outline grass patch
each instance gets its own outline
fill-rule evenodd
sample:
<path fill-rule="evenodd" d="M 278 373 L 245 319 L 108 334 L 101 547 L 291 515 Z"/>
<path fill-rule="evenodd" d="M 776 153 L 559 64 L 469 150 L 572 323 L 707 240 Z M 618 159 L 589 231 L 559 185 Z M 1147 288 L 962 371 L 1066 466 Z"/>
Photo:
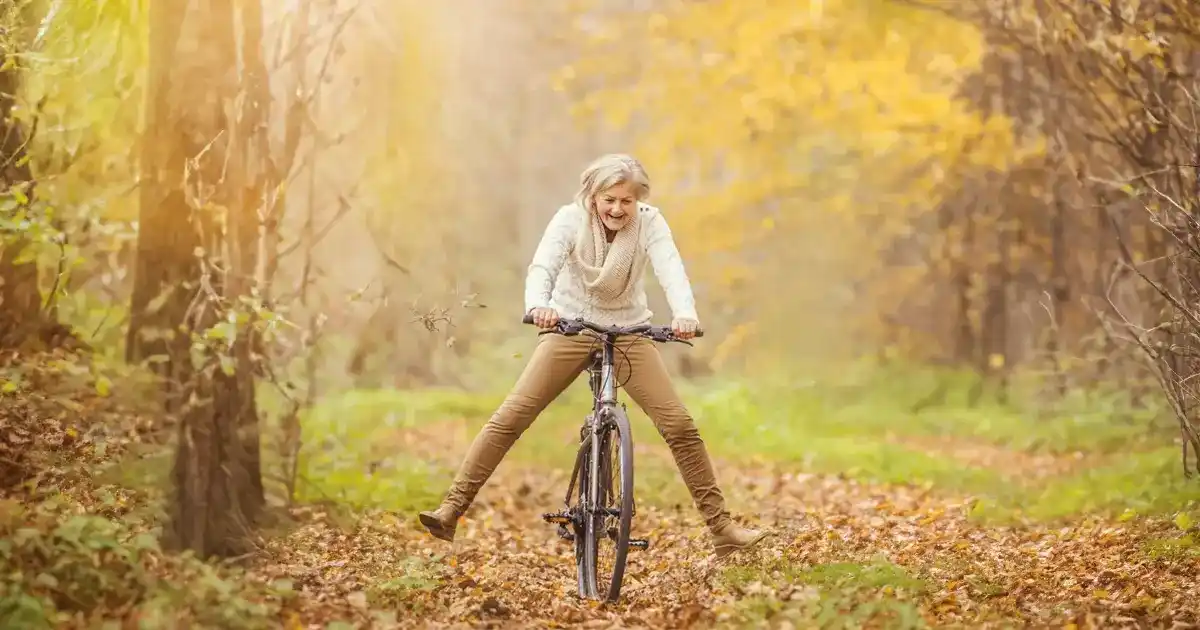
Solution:
<path fill-rule="evenodd" d="M 1128 509 L 1150 513 L 1179 508 L 1200 499 L 1200 490 L 1180 477 L 1175 449 L 1148 447 L 1157 434 L 1153 409 L 1134 413 L 1121 400 L 1073 395 L 1051 415 L 1026 412 L 985 399 L 974 407 L 968 403 L 968 377 L 914 369 L 848 372 L 838 380 L 787 385 L 725 381 L 679 384 L 683 395 L 712 454 L 732 461 L 776 461 L 800 471 L 842 475 L 873 482 L 917 485 L 945 493 L 978 497 L 973 517 L 1007 522 L 1019 517 L 1052 520 L 1086 512 L 1120 512 Z M 340 501 L 353 506 L 404 510 L 437 502 L 452 473 L 449 463 L 465 453 L 452 453 L 440 464 L 421 461 L 386 447 L 388 436 L 404 429 L 450 419 L 469 418 L 470 432 L 478 430 L 501 402 L 506 392 L 356 390 L 324 399 L 303 418 L 305 448 L 301 454 L 301 499 Z M 988 468 L 897 441 L 890 436 L 943 436 L 947 435 L 1025 452 L 1125 454 L 1106 458 L 1106 465 L 1036 482 L 1031 479 L 1015 483 L 1007 471 Z M 509 454 L 509 459 L 531 465 L 567 469 L 573 464 L 578 430 L 590 406 L 586 382 L 582 377 L 542 413 Z M 691 503 L 670 458 L 638 456 L 636 480 L 638 499 L 659 506 Z M 627 400 L 636 443 L 663 444 L 648 417 Z M 935 404 L 923 404 L 939 386 L 945 389 Z"/>
<path fill-rule="evenodd" d="M 738 626 L 750 627 L 787 622 L 801 627 L 852 628 L 881 624 L 890 628 L 925 628 L 926 624 L 916 602 L 929 590 L 925 582 L 912 576 L 902 567 L 880 559 L 865 563 L 831 563 L 802 567 L 783 560 L 764 567 L 734 566 L 725 571 L 723 581 L 750 596 L 738 601 L 731 619 Z"/>
<path fill-rule="evenodd" d="M 440 500 L 449 471 L 446 465 L 418 460 L 396 451 L 389 441 L 398 431 L 452 418 L 479 415 L 485 407 L 479 397 L 447 390 L 398 391 L 394 390 L 353 390 L 321 401 L 302 417 L 303 443 L 299 457 L 298 499 L 302 501 L 335 501 L 357 509 L 371 507 L 402 511 L 433 504 Z"/>
<path fill-rule="evenodd" d="M 757 395 L 743 384 L 733 384 L 689 395 L 702 436 L 715 454 L 735 460 L 760 458 L 793 464 L 799 469 L 889 483 L 922 485 L 955 492 L 982 493 L 998 491 L 1011 484 L 996 471 L 974 467 L 940 456 L 886 441 L 884 433 L 905 427 L 896 412 L 874 414 L 865 412 L 862 405 L 840 408 L 818 393 L 795 392 L 789 396 Z"/>
<path fill-rule="evenodd" d="M 751 418 L 768 439 L 782 426 L 819 436 L 880 437 L 888 433 L 903 436 L 950 436 L 1025 452 L 1066 453 L 1113 453 L 1152 448 L 1173 437 L 1169 427 L 1164 427 L 1157 409 L 1136 410 L 1111 399 L 1071 396 L 1054 410 L 1035 407 L 1025 408 L 985 400 L 970 405 L 963 390 L 950 389 L 933 404 L 921 404 L 940 383 L 920 370 L 907 375 L 890 371 L 834 382 L 779 385 L 757 382 L 752 388 L 737 382 L 715 382 L 687 384 L 685 397 L 701 422 L 714 425 Z M 943 377 L 953 384 L 952 375 Z"/>
<path fill-rule="evenodd" d="M 116 461 L 103 463 L 98 466 L 93 477 L 96 483 L 116 485 L 144 492 L 160 492 L 168 490 L 175 452 L 171 444 L 134 443 L 129 445 Z"/>
<path fill-rule="evenodd" d="M 304 434 L 300 460 L 299 501 L 339 502 L 357 509 L 369 507 L 406 511 L 438 503 L 454 471 L 450 463 L 465 455 L 465 443 L 463 452 L 449 453 L 443 462 L 423 461 L 397 449 L 394 438 L 399 431 L 440 422 L 468 417 L 469 432 L 478 431 L 504 399 L 504 392 L 479 393 L 450 390 L 399 391 L 395 390 L 356 390 L 325 398 L 301 419 Z M 508 454 L 506 461 L 565 469 L 572 466 L 578 445 L 577 431 L 589 409 L 590 395 L 582 378 L 544 411 Z M 636 460 L 636 495 L 638 500 L 660 506 L 691 503 L 672 462 L 653 457 L 641 457 Z M 643 437 L 661 441 L 650 424 L 631 409 L 635 443 Z"/>
<path fill-rule="evenodd" d="M 1083 513 L 1135 511 L 1151 513 L 1180 509 L 1200 499 L 1200 486 L 1181 478 L 1176 448 L 1166 447 L 1148 409 L 1137 415 L 1113 401 L 1090 410 L 1083 408 L 1084 396 L 1069 397 L 1055 417 L 1042 417 L 986 401 L 975 408 L 967 405 L 965 389 L 949 387 L 940 406 L 913 412 L 913 407 L 938 381 L 919 369 L 907 377 L 887 372 L 844 379 L 842 383 L 748 386 L 741 383 L 689 384 L 684 395 L 712 452 L 734 460 L 767 460 L 794 465 L 798 470 L 847 476 L 876 482 L 924 486 L 940 492 L 979 497 L 973 515 L 986 520 L 1009 521 L 1021 516 L 1037 520 L 1055 520 Z M 936 452 L 927 452 L 889 440 L 887 436 L 953 436 L 990 443 L 997 447 L 1029 452 L 1123 454 L 1120 458 L 1108 457 L 1106 465 L 1040 481 L 1024 480 L 1016 482 L 999 470 L 971 465 Z"/>
<path fill-rule="evenodd" d="M 1153 560 L 1171 562 L 1196 558 L 1200 558 L 1200 548 L 1192 535 L 1187 534 L 1176 538 L 1163 538 L 1147 540 L 1142 547 L 1142 551 Z"/>
<path fill-rule="evenodd" d="M 420 601 L 414 601 L 413 595 L 417 593 L 431 591 L 439 585 L 440 556 L 427 559 L 412 557 L 404 561 L 397 572 L 398 576 L 375 583 L 367 590 L 368 602 L 374 607 L 417 613 L 422 612 Z"/>
<path fill-rule="evenodd" d="M 302 419 L 304 426 L 315 431 L 344 429 L 353 430 L 366 423 L 371 423 L 384 430 L 412 427 L 450 418 L 473 417 L 488 417 L 500 400 L 491 400 L 486 396 L 450 389 L 400 390 L 382 390 L 352 390 L 320 400 Z"/>
<path fill-rule="evenodd" d="M 805 571 L 800 577 L 803 581 L 820 587 L 858 590 L 863 589 L 882 590 L 887 594 L 897 591 L 907 591 L 913 594 L 923 594 L 927 587 L 924 581 L 911 576 L 900 566 L 884 561 L 875 561 L 869 564 L 843 563 L 821 564 Z"/>
<path fill-rule="evenodd" d="M 1182 477 L 1177 449 L 1169 447 L 1147 452 L 1131 453 L 1107 466 L 1084 470 L 1074 474 L 1049 480 L 1041 487 L 983 499 L 972 512 L 972 516 L 985 521 L 1006 522 L 1020 516 L 1042 521 L 1061 521 L 1082 513 L 1099 513 L 1113 516 L 1123 513 L 1159 514 L 1192 507 L 1200 501 L 1200 484 Z"/>
<path fill-rule="evenodd" d="M 1067 409 L 1049 417 L 1041 417 L 1033 411 L 1023 413 L 998 405 L 971 407 L 938 408 L 911 415 L 911 420 L 905 425 L 925 434 L 954 436 L 976 439 L 1014 450 L 1032 453 L 1067 454 L 1076 452 L 1102 454 L 1125 452 L 1132 448 L 1151 448 L 1169 437 L 1157 431 L 1152 418 L 1146 413 L 1133 417 L 1101 409 Z"/>

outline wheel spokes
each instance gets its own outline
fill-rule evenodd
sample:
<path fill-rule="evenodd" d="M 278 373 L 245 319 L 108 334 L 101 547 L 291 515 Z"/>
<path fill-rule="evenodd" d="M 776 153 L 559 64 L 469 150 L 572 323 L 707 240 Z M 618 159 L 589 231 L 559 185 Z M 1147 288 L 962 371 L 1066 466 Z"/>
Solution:
<path fill-rule="evenodd" d="M 621 499 L 619 477 L 620 473 L 619 434 L 615 428 L 604 439 L 603 467 L 601 471 L 601 505 L 597 506 L 596 549 L 596 587 L 598 597 L 605 598 L 609 595 L 615 571 L 617 546 L 619 542 L 619 531 Z"/>
<path fill-rule="evenodd" d="M 565 513 L 544 516 L 548 522 L 558 522 L 561 529 L 565 529 L 560 514 L 570 514 L 575 544 L 579 594 L 580 598 L 613 601 L 620 595 L 620 585 L 630 544 L 628 528 L 632 517 L 632 496 L 623 496 L 632 492 L 632 466 L 629 436 L 624 434 L 628 429 L 627 419 L 619 415 L 596 433 L 587 436 L 582 442 L 569 489 L 575 489 L 575 501 L 568 496 L 568 504 L 573 504 Z"/>

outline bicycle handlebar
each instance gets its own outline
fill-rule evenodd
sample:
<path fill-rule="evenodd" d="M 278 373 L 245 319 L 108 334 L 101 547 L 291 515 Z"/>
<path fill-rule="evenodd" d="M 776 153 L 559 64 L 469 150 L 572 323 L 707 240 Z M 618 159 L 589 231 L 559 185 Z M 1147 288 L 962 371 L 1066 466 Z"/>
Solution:
<path fill-rule="evenodd" d="M 687 343 L 687 341 L 676 337 L 673 330 L 670 326 L 656 326 L 648 324 L 641 324 L 627 327 L 613 326 L 605 326 L 586 321 L 581 318 L 571 319 L 560 318 L 554 328 L 547 331 L 567 335 L 575 335 L 580 333 L 584 330 L 589 330 L 601 335 L 637 335 L 644 336 L 658 342 L 674 342 Z M 532 315 L 527 313 L 523 316 L 522 324 L 534 324 Z M 694 333 L 697 338 L 704 336 L 703 330 L 698 330 Z"/>

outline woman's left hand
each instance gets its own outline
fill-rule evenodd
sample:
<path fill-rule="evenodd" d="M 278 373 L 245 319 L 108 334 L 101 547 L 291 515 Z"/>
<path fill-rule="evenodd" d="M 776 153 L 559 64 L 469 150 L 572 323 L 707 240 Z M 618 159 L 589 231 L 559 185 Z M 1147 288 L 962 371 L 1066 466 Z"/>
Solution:
<path fill-rule="evenodd" d="M 699 322 L 693 319 L 687 318 L 676 318 L 672 324 L 673 331 L 676 337 L 686 340 L 692 339 L 699 328 Z"/>

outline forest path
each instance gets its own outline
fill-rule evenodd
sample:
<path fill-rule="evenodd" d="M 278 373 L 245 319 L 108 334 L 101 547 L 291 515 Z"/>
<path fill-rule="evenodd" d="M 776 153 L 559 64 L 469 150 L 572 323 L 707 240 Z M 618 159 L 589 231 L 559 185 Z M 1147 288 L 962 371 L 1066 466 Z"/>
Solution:
<path fill-rule="evenodd" d="M 650 551 L 631 551 L 620 603 L 602 606 L 575 597 L 573 547 L 539 518 L 543 512 L 558 509 L 569 478 L 570 435 L 563 432 L 563 466 L 511 456 L 501 465 L 461 524 L 452 545 L 429 537 L 410 514 L 379 514 L 340 528 L 319 512 L 272 546 L 291 569 L 313 576 L 297 621 L 318 625 L 330 615 L 348 614 L 382 627 L 579 627 L 663 628 L 743 626 L 800 627 L 1048 626 L 1107 627 L 1141 623 L 1159 627 L 1200 622 L 1191 605 L 1200 593 L 1199 560 L 1169 523 L 1141 518 L 1117 523 L 1090 516 L 1064 526 L 980 524 L 968 517 L 974 499 L 911 486 L 868 484 L 841 476 L 797 473 L 778 463 L 717 461 L 718 473 L 736 518 L 774 533 L 759 548 L 718 560 L 661 441 L 643 436 L 637 447 L 638 495 L 646 498 L 634 521 L 635 536 L 651 540 Z M 395 433 L 395 450 L 453 467 L 466 449 L 477 425 L 447 420 Z"/>

